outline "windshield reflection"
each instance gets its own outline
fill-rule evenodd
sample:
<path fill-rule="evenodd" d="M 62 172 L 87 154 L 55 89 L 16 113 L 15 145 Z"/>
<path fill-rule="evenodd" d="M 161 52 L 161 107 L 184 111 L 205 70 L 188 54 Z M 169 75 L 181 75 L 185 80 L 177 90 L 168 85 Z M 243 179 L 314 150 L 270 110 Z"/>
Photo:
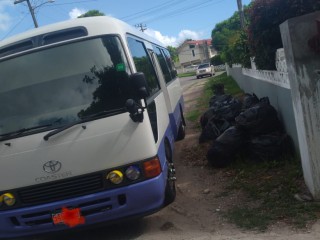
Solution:
<path fill-rule="evenodd" d="M 101 111 L 107 111 L 124 107 L 126 99 L 130 98 L 131 94 L 128 85 L 129 68 L 122 47 L 118 38 L 114 36 L 104 36 L 106 37 L 77 42 L 32 53 L 0 62 L 0 81 L 1 85 L 0 94 L 0 134 L 16 131 L 20 129 L 49 124 L 60 126 L 74 122 L 85 116 L 94 114 Z"/>

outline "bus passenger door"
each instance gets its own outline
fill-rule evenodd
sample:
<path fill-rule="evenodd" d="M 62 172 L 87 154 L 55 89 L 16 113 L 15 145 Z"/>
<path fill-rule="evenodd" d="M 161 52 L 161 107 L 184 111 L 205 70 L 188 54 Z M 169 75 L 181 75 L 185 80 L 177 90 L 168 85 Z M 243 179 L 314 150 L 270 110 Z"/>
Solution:
<path fill-rule="evenodd" d="M 167 50 L 154 45 L 153 47 L 154 51 L 149 50 L 152 54 L 156 67 L 159 76 L 161 87 L 165 95 L 166 103 L 167 107 L 169 111 L 170 121 L 171 127 L 177 141 L 184 138 L 184 130 L 185 124 L 183 116 L 183 108 L 184 106 L 183 101 L 182 90 L 179 79 L 178 79 L 174 70 L 170 64 L 171 64 L 171 59 L 169 54 L 168 57 L 165 53 L 166 50 L 168 55 L 169 53 Z"/>

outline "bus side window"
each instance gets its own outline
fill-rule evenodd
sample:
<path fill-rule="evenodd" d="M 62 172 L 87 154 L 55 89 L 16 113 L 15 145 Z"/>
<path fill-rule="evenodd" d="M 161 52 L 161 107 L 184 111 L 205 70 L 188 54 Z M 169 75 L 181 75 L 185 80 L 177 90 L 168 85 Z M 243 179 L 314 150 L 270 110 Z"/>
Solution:
<path fill-rule="evenodd" d="M 161 52 L 160 48 L 159 48 L 155 46 L 153 46 L 154 51 L 156 54 L 161 67 L 161 69 L 165 78 L 165 82 L 168 83 L 172 80 L 172 79 L 169 68 L 168 68 L 165 57 L 164 56 Z"/>
<path fill-rule="evenodd" d="M 170 55 L 169 51 L 166 49 L 162 49 L 162 53 L 163 52 L 167 63 L 170 70 L 170 72 L 173 80 L 174 79 L 177 77 L 177 72 L 174 67 L 173 64 L 173 62 Z"/>
<path fill-rule="evenodd" d="M 159 83 L 154 69 L 150 58 L 146 49 L 144 46 L 143 42 L 137 40 L 132 38 L 128 37 L 128 45 L 132 55 L 136 68 L 137 72 L 142 72 L 145 74 L 149 90 L 150 96 L 151 96 L 158 92 L 160 89 Z"/>

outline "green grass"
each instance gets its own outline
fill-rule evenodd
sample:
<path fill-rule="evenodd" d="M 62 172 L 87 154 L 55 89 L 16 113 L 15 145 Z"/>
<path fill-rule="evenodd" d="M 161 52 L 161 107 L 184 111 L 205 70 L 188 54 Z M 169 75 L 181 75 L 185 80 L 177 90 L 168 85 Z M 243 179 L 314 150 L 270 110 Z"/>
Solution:
<path fill-rule="evenodd" d="M 247 193 L 248 197 L 246 204 L 235 207 L 226 212 L 224 216 L 232 222 L 242 228 L 249 229 L 266 230 L 270 224 L 280 221 L 284 222 L 297 228 L 305 228 L 307 224 L 317 219 L 320 213 L 320 203 L 316 202 L 301 202 L 295 199 L 294 195 L 305 190 L 302 173 L 301 165 L 300 161 L 289 158 L 276 161 L 272 161 L 259 163 L 253 163 L 247 160 L 239 160 L 229 168 L 235 172 L 234 178 L 228 188 L 230 191 L 235 190 L 241 190 Z M 254 207 L 250 207 L 253 203 Z"/>
<path fill-rule="evenodd" d="M 220 83 L 224 84 L 225 92 L 226 94 L 230 94 L 236 97 L 243 95 L 243 92 L 232 78 L 233 77 L 228 77 L 226 73 L 213 77 L 209 78 L 209 79 L 206 83 L 204 89 L 204 94 L 197 100 L 197 104 L 196 105 L 195 110 L 188 112 L 186 115 L 187 120 L 191 121 L 192 122 L 197 122 L 200 117 L 209 107 L 209 101 L 210 99 L 213 95 L 213 85 L 216 84 L 220 84 Z"/>
<path fill-rule="evenodd" d="M 219 198 L 227 197 L 239 191 L 245 194 L 245 199 L 241 199 L 237 206 L 223 212 L 223 216 L 231 222 L 242 228 L 264 231 L 272 224 L 279 222 L 285 223 L 296 228 L 305 228 L 311 223 L 320 217 L 320 203 L 312 201 L 308 202 L 300 202 L 294 198 L 294 194 L 307 192 L 306 187 L 304 183 L 300 160 L 296 157 L 286 157 L 277 160 L 257 163 L 251 161 L 240 155 L 236 161 L 228 168 L 220 171 L 231 172 L 230 183 L 226 189 L 214 197 Z M 235 81 L 225 73 L 218 76 L 211 78 L 206 82 L 204 92 L 197 101 L 195 109 L 187 114 L 187 120 L 196 122 L 204 111 L 208 110 L 208 103 L 213 93 L 213 85 L 221 83 L 224 84 L 225 93 L 233 95 L 235 97 L 240 97 L 244 94 Z"/>
<path fill-rule="evenodd" d="M 184 73 L 178 74 L 178 77 L 184 77 L 195 76 L 196 74 L 196 72 L 187 72 L 189 73 Z"/>

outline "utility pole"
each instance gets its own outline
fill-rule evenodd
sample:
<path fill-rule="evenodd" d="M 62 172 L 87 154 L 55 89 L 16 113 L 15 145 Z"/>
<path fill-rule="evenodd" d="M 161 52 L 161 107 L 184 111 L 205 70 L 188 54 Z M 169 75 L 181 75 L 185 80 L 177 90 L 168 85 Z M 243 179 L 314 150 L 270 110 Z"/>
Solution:
<path fill-rule="evenodd" d="M 17 0 L 13 2 L 15 3 L 14 4 L 22 3 L 22 2 L 26 1 L 28 5 L 29 9 L 30 12 L 34 23 L 35 28 L 38 28 L 38 24 L 34 13 L 34 9 L 33 9 L 29 0 Z"/>
<path fill-rule="evenodd" d="M 240 24 L 242 29 L 244 29 L 245 26 L 244 17 L 242 2 L 242 0 L 237 0 L 238 9 L 240 18 Z"/>
<path fill-rule="evenodd" d="M 143 25 L 141 22 L 140 24 L 136 24 L 135 26 L 136 28 L 140 28 L 140 31 L 143 32 L 147 29 L 146 26 L 146 24 Z"/>
<path fill-rule="evenodd" d="M 33 20 L 35 28 L 38 28 L 38 24 L 34 13 L 34 9 L 39 7 L 47 3 L 52 3 L 55 1 L 53 0 L 49 0 L 37 6 L 33 7 L 31 5 L 30 0 L 15 0 L 14 3 L 14 4 L 18 4 L 26 1 L 28 5 L 29 10 Z"/>

